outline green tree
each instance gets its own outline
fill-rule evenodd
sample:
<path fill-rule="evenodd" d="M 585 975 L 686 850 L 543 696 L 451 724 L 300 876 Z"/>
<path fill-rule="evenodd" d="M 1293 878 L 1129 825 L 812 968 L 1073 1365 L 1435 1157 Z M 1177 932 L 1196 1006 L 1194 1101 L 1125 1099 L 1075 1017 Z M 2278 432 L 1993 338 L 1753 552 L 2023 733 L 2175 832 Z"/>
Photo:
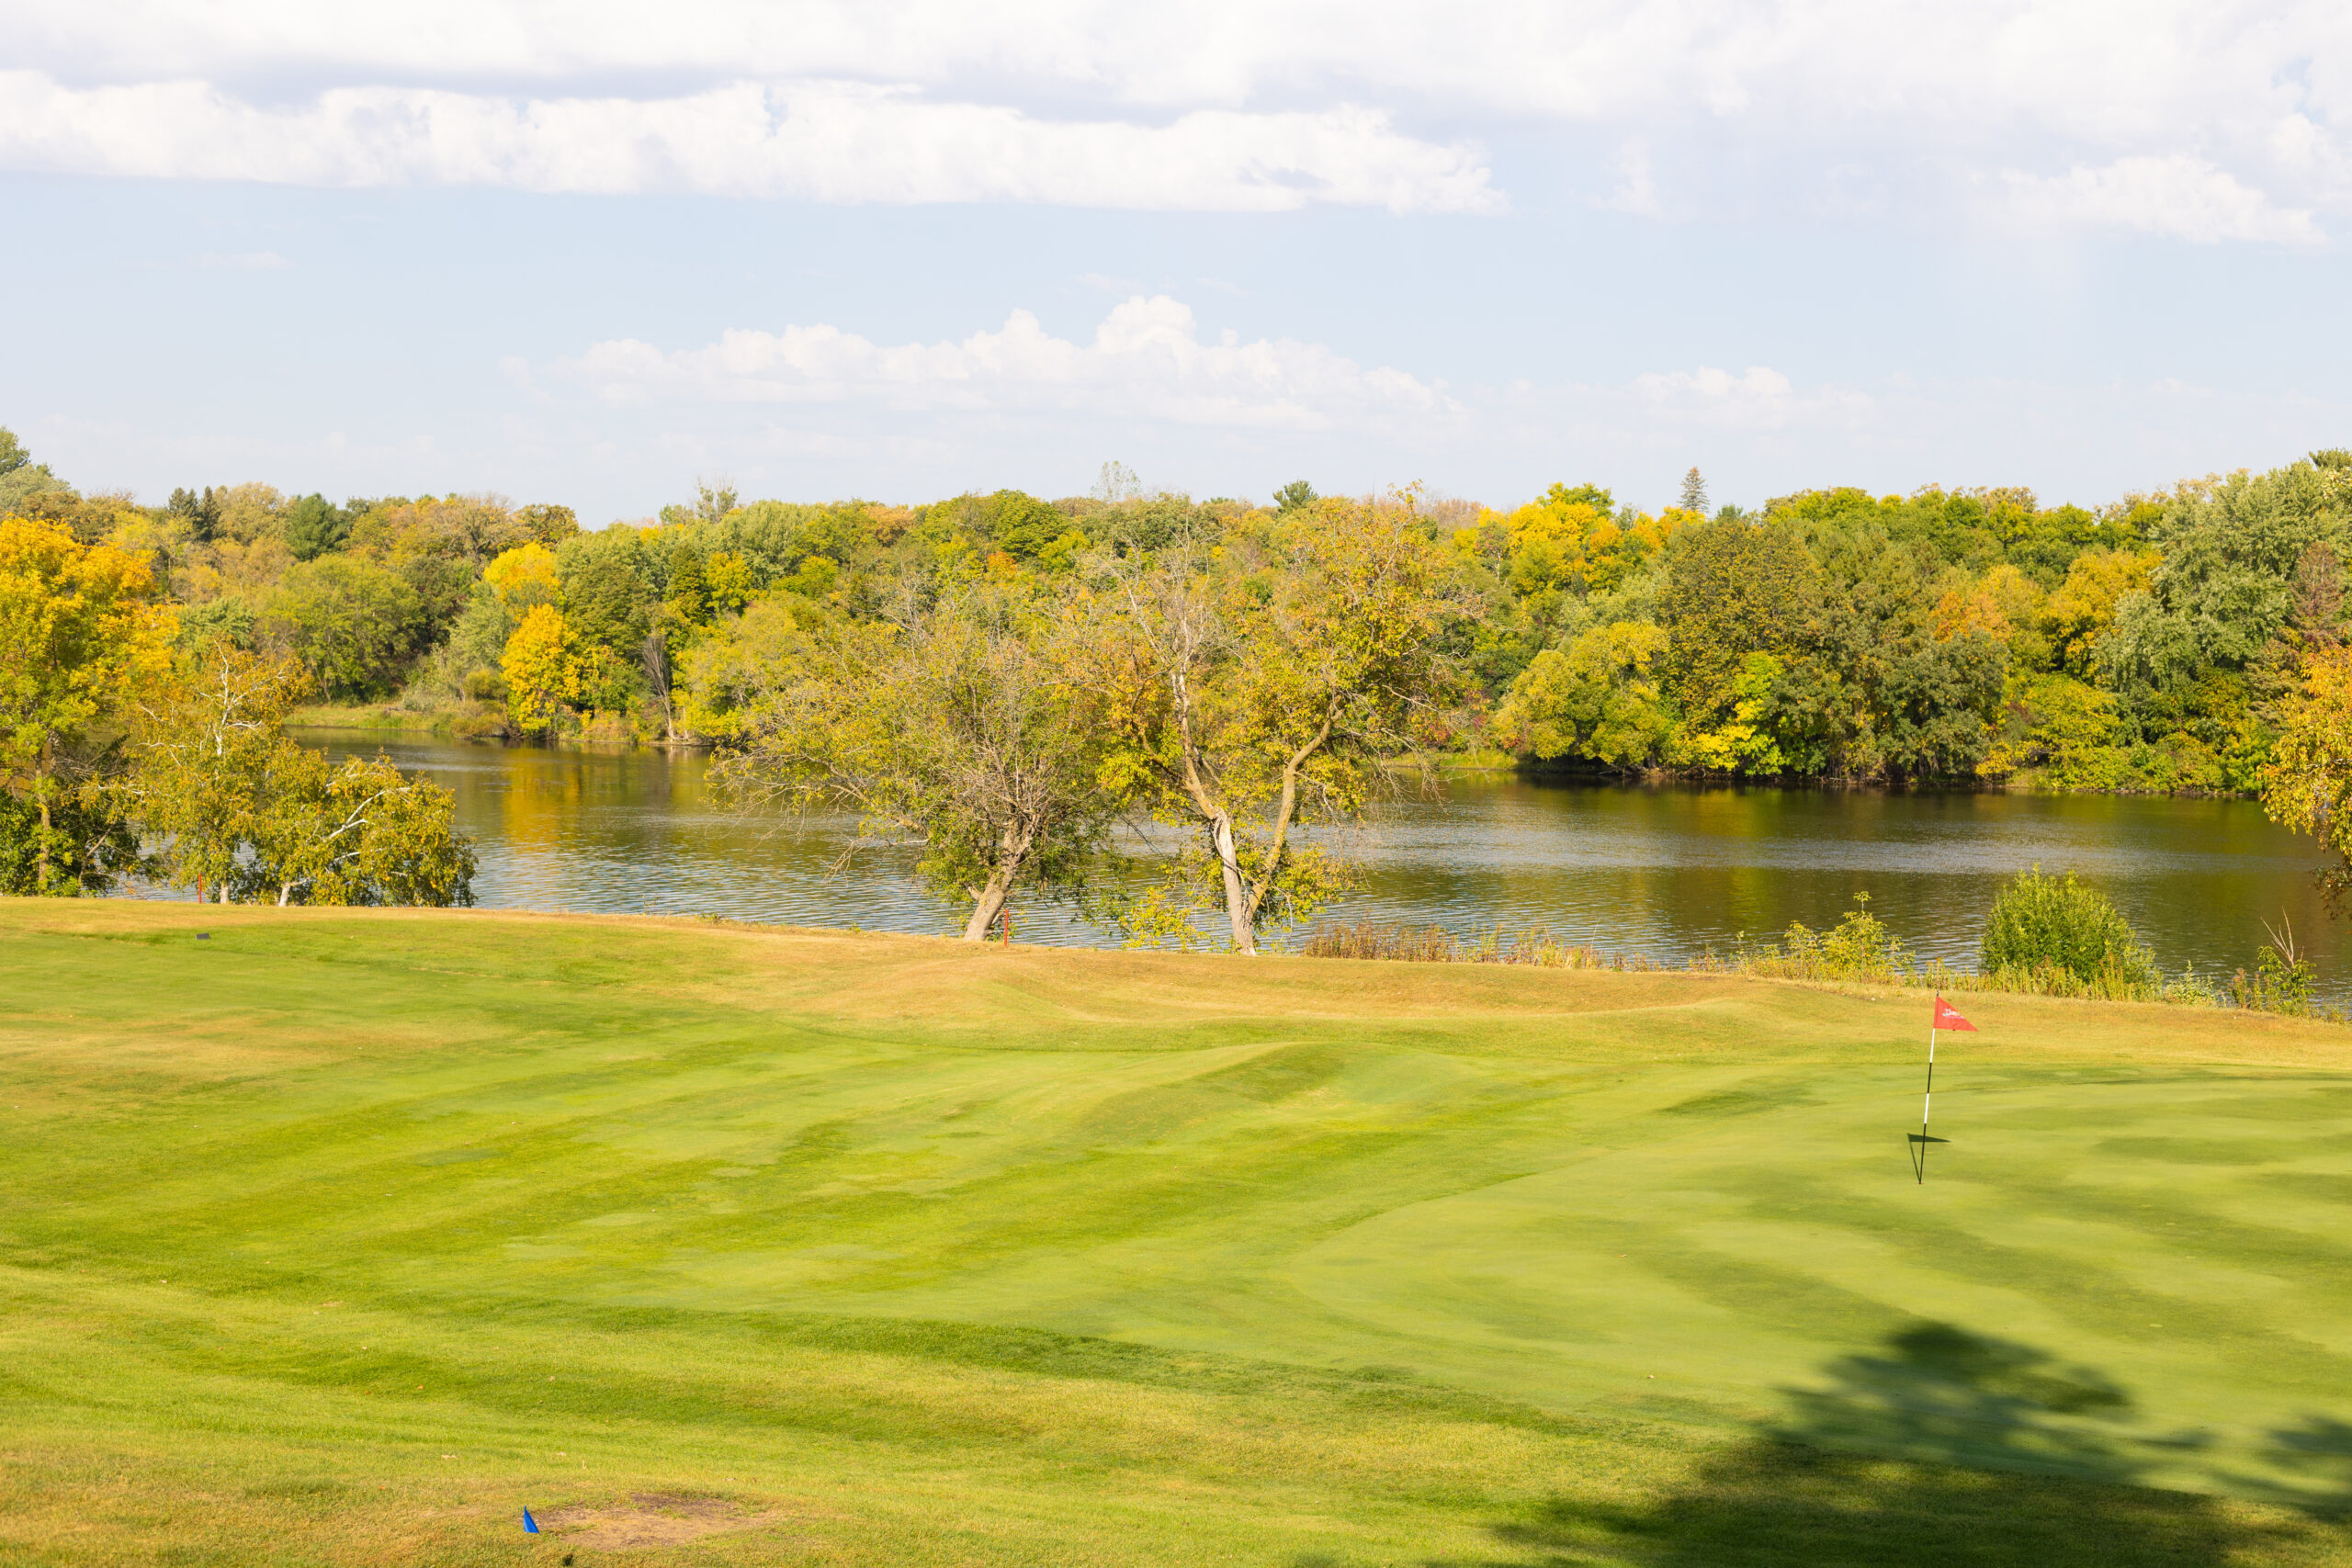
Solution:
<path fill-rule="evenodd" d="M 575 512 L 569 506 L 548 503 L 536 503 L 518 508 L 514 514 L 516 520 L 527 530 L 532 540 L 545 547 L 552 547 L 577 535 L 580 527 Z"/>
<path fill-rule="evenodd" d="M 753 711 L 767 703 L 769 692 L 802 664 L 820 640 L 814 635 L 835 617 L 798 594 L 777 594 L 751 603 L 741 615 L 722 621 L 680 653 L 678 678 L 686 694 L 680 722 L 685 730 L 725 745 L 740 744 L 748 732 Z"/>
<path fill-rule="evenodd" d="M 322 689 L 337 697 L 365 697 L 391 690 L 427 630 L 424 608 L 413 587 L 400 575 L 368 560 L 336 554 L 293 565 L 283 574 L 262 612 L 259 635 L 300 657 Z"/>
<path fill-rule="evenodd" d="M 1070 529 L 1071 518 L 1052 505 L 1019 491 L 1004 490 L 988 496 L 979 508 L 978 529 L 986 544 L 1019 560 L 1032 560 Z"/>
<path fill-rule="evenodd" d="M 1088 684 L 1100 694 L 1110 750 L 1103 778 L 1126 798 L 1198 833 L 1159 895 L 1160 909 L 1178 913 L 1192 901 L 1222 907 L 1236 951 L 1255 953 L 1258 927 L 1268 919 L 1300 919 L 1337 892 L 1343 876 L 1329 852 L 1299 846 L 1295 831 L 1305 823 L 1352 821 L 1381 782 L 1385 762 L 1415 750 L 1455 677 L 1441 649 L 1460 609 L 1442 552 L 1429 537 L 1410 493 L 1377 502 L 1324 501 L 1278 522 L 1252 558 L 1184 550 L 1128 567 L 1110 586 L 1108 617 L 1088 634 L 1098 665 Z"/>
<path fill-rule="evenodd" d="M 218 531 L 220 524 L 220 504 L 212 487 L 207 486 L 200 494 L 185 488 L 175 488 L 170 494 L 166 510 L 185 522 L 193 539 L 199 543 L 209 542 Z"/>
<path fill-rule="evenodd" d="M 147 866 L 134 822 L 121 814 L 115 800 L 99 785 L 113 774 L 118 759 L 108 750 L 88 760 L 71 787 L 51 801 L 46 819 L 31 799 L 0 790 L 0 896 L 103 894 L 112 890 L 122 877 L 143 874 Z"/>
<path fill-rule="evenodd" d="M 336 767 L 323 754 L 280 737 L 269 751 L 255 783 L 257 807 L 251 820 L 250 858 L 239 866 L 235 883 L 238 900 L 277 904 L 470 906 L 477 863 L 469 840 L 454 827 L 454 799 L 446 789 L 427 779 L 405 775 L 387 758 L 349 758 Z"/>
<path fill-rule="evenodd" d="M 288 502 L 280 516 L 283 536 L 298 562 L 311 560 L 342 547 L 351 536 L 354 513 L 327 502 L 322 495 L 314 493 Z"/>
<path fill-rule="evenodd" d="M 838 615 L 775 614 L 770 660 L 752 669 L 733 746 L 714 770 L 723 787 L 745 805 L 845 807 L 860 814 L 862 841 L 897 840 L 919 846 L 918 873 L 934 890 L 969 901 L 963 938 L 982 941 L 1020 886 L 1064 894 L 1080 890 L 1106 835 L 1113 806 L 1098 784 L 1099 763 L 1084 692 L 1072 679 L 1041 615 L 1014 597 L 974 593 L 894 623 L 856 624 Z"/>
<path fill-rule="evenodd" d="M 1667 647 L 1666 634 L 1652 623 L 1634 621 L 1589 628 L 1564 649 L 1544 650 L 1520 675 L 1496 714 L 1495 728 L 1520 754 L 1545 761 L 1574 756 L 1622 770 L 1638 770 L 1661 761 L 1675 727 L 1657 678 Z"/>
<path fill-rule="evenodd" d="M 1273 498 L 1276 511 L 1284 516 L 1313 505 L 1320 498 L 1309 483 L 1303 479 L 1292 481 L 1277 489 Z"/>
<path fill-rule="evenodd" d="M 665 574 L 640 531 L 619 527 L 575 537 L 558 550 L 563 618 L 573 642 L 579 672 L 578 700 L 588 708 L 616 712 L 631 710 L 640 694 L 639 652 L 650 629 L 654 609 L 662 598 L 658 586 Z"/>
<path fill-rule="evenodd" d="M 162 869 L 172 884 L 220 903 L 470 905 L 475 859 L 469 841 L 454 827 L 454 802 L 447 791 L 427 780 L 404 776 L 387 759 L 348 759 L 339 766 L 283 734 L 283 716 L 309 682 L 306 671 L 288 655 L 256 656 L 218 641 L 197 651 L 137 708 L 132 723 L 130 769 L 119 788 L 144 829 L 163 841 Z"/>
<path fill-rule="evenodd" d="M 1820 570 L 1793 529 L 1776 523 L 1758 526 L 1736 520 L 1705 524 L 1679 532 L 1668 550 L 1667 584 L 1658 600 L 1658 622 L 1667 636 L 1666 685 L 1691 728 L 1710 728 L 1734 702 L 1733 690 L 1750 653 L 1792 654 L 1816 634 L 1822 585 Z"/>
<path fill-rule="evenodd" d="M 152 687 L 131 709 L 130 767 L 119 787 L 130 815 L 161 841 L 160 870 L 171 886 L 194 888 L 198 900 L 230 901 L 254 832 L 263 781 L 283 739 L 281 728 L 288 709 L 311 683 L 309 674 L 290 654 L 254 655 L 222 637 L 200 645 L 183 659 L 173 678 Z"/>
<path fill-rule="evenodd" d="M 38 510 L 39 498 L 62 493 L 67 499 L 79 500 L 62 479 L 58 479 L 45 464 L 34 463 L 14 433 L 0 426 L 0 516 Z"/>
<path fill-rule="evenodd" d="M 2234 674 L 2256 664 L 2290 622 L 2295 570 L 2314 545 L 2339 555 L 2351 547 L 2345 494 L 2320 468 L 2301 462 L 2262 475 L 2240 473 L 2210 489 L 2186 486 L 2168 502 L 2149 533 L 2162 554 L 2143 592 L 2125 595 L 2114 607 L 2112 627 L 2098 644 L 2097 660 L 2143 733 L 2152 739 L 2179 729 L 2218 751 L 2243 722 L 2249 693 L 2242 686 L 2211 682 L 2213 673 Z"/>

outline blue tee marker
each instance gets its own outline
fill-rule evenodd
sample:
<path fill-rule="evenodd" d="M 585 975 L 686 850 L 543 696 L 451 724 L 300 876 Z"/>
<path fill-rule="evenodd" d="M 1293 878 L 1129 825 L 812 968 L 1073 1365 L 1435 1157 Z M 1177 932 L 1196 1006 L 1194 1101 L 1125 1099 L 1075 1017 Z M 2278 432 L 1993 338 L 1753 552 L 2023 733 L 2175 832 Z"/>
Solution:
<path fill-rule="evenodd" d="M 526 1533 L 541 1533 L 539 1528 L 533 1517 L 529 1509 L 526 1507 L 523 1512 L 524 1528 Z"/>

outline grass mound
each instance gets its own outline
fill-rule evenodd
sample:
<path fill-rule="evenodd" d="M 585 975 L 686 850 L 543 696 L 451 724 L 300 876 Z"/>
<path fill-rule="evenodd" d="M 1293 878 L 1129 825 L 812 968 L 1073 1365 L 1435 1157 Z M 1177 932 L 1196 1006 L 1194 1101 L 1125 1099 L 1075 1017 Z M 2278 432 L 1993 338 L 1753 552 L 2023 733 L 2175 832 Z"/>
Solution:
<path fill-rule="evenodd" d="M 1905 1155 L 1926 1026 L 1921 998 L 1705 975 L 1071 952 L 639 919 L 0 903 L 0 1328 L 7 1343 L 0 1557 L 37 1562 L 637 1562 L 1762 1563 L 1965 1562 L 2352 1562 L 2331 1511 L 2352 1500 L 2352 1348 L 2340 1214 L 2352 1191 L 2352 1082 L 2337 1030 L 2290 1018 L 1980 995 L 1938 1072 L 1938 1164 L 1917 1188 Z"/>

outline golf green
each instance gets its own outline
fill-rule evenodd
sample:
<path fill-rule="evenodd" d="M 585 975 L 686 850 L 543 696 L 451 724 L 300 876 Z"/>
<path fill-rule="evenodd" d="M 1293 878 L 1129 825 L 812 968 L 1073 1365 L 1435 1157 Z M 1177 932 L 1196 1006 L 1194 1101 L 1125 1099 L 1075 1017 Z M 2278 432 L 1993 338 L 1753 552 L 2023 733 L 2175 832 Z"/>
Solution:
<path fill-rule="evenodd" d="M 662 920 L 0 900 L 0 1398 L 6 1407 L 0 1558 L 30 1562 L 645 1562 L 1431 1563 L 2009 1562 L 2352 1562 L 2335 1512 L 2352 1498 L 2352 1031 L 2243 1012 L 1966 996 L 1977 1034 L 1944 1037 L 1927 1180 L 1911 1170 L 1928 998 L 1702 976 L 1074 952 Z"/>

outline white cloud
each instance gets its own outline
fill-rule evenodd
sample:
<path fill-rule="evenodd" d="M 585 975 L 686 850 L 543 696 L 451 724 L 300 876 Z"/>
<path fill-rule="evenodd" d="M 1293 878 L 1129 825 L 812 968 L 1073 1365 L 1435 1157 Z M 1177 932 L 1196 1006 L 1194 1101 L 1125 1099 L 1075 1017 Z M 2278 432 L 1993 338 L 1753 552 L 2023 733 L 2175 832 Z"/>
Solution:
<path fill-rule="evenodd" d="M 1605 208 L 1638 216 L 1658 218 L 1664 215 L 1647 147 L 1638 137 L 1624 143 L 1619 150 L 1614 162 L 1619 182 L 1614 191 L 1600 204 Z"/>
<path fill-rule="evenodd" d="M 1665 371 L 1634 378 L 1632 388 L 1652 402 L 1697 402 L 1701 404 L 1736 404 L 1740 407 L 1759 407 L 1784 401 L 1794 389 L 1786 377 L 1767 365 L 1749 365 L 1747 376 L 1736 376 L 1725 370 L 1702 364 L 1695 371 Z"/>
<path fill-rule="evenodd" d="M 1200 494 L 1262 494 L 1302 474 L 1329 491 L 1425 479 L 1442 491 L 1509 506 L 1557 480 L 1596 479 L 1644 506 L 1666 504 L 1685 468 L 1701 466 L 1718 497 L 1750 504 L 1804 487 L 1856 483 L 1879 493 L 1926 484 L 2028 483 L 2053 498 L 2095 502 L 2188 474 L 2326 443 L 2352 408 L 2276 392 L 2223 395 L 2165 379 L 2075 385 L 2020 379 L 1889 377 L 1865 383 L 1807 381 L 1768 367 L 1668 368 L 1620 379 L 1467 386 L 1435 380 L 1423 367 L 1366 367 L 1331 346 L 1279 338 L 1240 343 L 1202 328 L 1183 304 L 1164 297 L 1125 301 L 1086 339 L 1057 338 L 1026 313 L 958 341 L 881 345 L 831 325 L 727 333 L 711 344 L 672 350 L 624 339 L 535 370 L 533 385 L 560 394 L 545 418 L 601 431 L 638 459 L 609 464 L 609 484 L 639 483 L 642 472 L 726 471 L 759 491 L 803 498 L 859 492 L 906 501 L 1006 483 L 1046 494 L 1084 491 L 1105 456 L 1122 456 L 1148 479 Z"/>
<path fill-rule="evenodd" d="M 1366 369 L 1327 347 L 1289 339 L 1240 342 L 1232 332 L 1204 343 L 1191 308 L 1170 298 L 1136 296 L 1114 307 L 1085 343 L 1053 336 L 1028 310 L 1015 310 L 1000 331 L 977 333 L 958 342 L 880 345 L 831 325 L 789 326 L 776 332 L 734 328 L 706 347 L 667 351 L 636 340 L 607 341 L 548 367 L 550 378 L 580 386 L 608 405 L 691 402 L 791 404 L 832 413 L 855 407 L 898 414 L 1057 412 L 1270 431 L 1309 431 L 1453 417 L 1461 407 L 1443 388 L 1391 367 Z"/>
<path fill-rule="evenodd" d="M 1434 145 L 1396 133 L 1380 113 L 1351 107 L 1261 115 L 1203 109 L 1161 125 L 1046 121 L 1001 106 L 922 101 L 910 90 L 808 81 L 773 88 L 742 82 L 684 97 L 514 100 L 418 88 L 335 88 L 295 107 L 257 107 L 197 81 L 71 90 L 34 72 L 0 73 L 0 166 L 153 178 L 223 179 L 334 186 L 483 185 L 542 191 L 616 193 L 684 190 L 735 196 L 888 202 L 1011 201 L 1102 207 L 1273 211 L 1321 202 L 1385 206 L 1396 211 L 1494 211 L 1503 203 L 1475 148 Z"/>
<path fill-rule="evenodd" d="M 2008 209 L 2014 216 L 2035 224 L 2112 226 L 2204 243 L 2230 240 L 2308 244 L 2323 237 L 2311 210 L 2282 209 L 2212 164 L 2193 157 L 2127 157 L 2099 168 L 2076 167 L 2059 176 L 2040 177 L 2011 171 L 2005 175 Z"/>
<path fill-rule="evenodd" d="M 1756 202 L 1821 211 L 1826 172 L 1937 212 L 2013 170 L 2068 170 L 2020 192 L 2043 222 L 2298 243 L 2352 209 L 2352 9 L 2335 0 L 1391 0 L 1371 6 L 1334 0 L 1035 0 L 1015 8 L 937 0 L 412 0 L 397 7 L 291 4 L 289 0 L 131 0 L 102 6 L 0 0 L 0 32 L 20 73 L 0 92 L 0 166 L 344 184 L 448 181 L 558 190 L 686 189 L 833 200 L 1000 200 L 1261 210 L 1324 200 L 1418 210 L 1491 210 L 1498 201 L 1483 157 L 1452 140 L 1464 128 L 1496 138 L 1530 126 L 1592 128 L 1620 150 L 1617 167 L 1585 145 L 1594 199 L 1629 212 L 1659 215 L 1650 162 L 1671 172 L 1676 215 Z M 2145 170 L 2209 167 L 2192 224 L 2155 222 L 2131 187 Z"/>
<path fill-rule="evenodd" d="M 1691 369 L 1641 374 L 1622 386 L 1560 389 L 1553 394 L 1593 440 L 1611 431 L 1616 440 L 1634 446 L 1735 441 L 1779 446 L 1871 434 L 1874 439 L 1899 438 L 1899 410 L 1909 399 L 1900 387 L 1876 392 L 1830 382 L 1801 387 L 1786 375 L 1769 367 L 1750 367 L 1741 373 L 1703 366 Z"/>

